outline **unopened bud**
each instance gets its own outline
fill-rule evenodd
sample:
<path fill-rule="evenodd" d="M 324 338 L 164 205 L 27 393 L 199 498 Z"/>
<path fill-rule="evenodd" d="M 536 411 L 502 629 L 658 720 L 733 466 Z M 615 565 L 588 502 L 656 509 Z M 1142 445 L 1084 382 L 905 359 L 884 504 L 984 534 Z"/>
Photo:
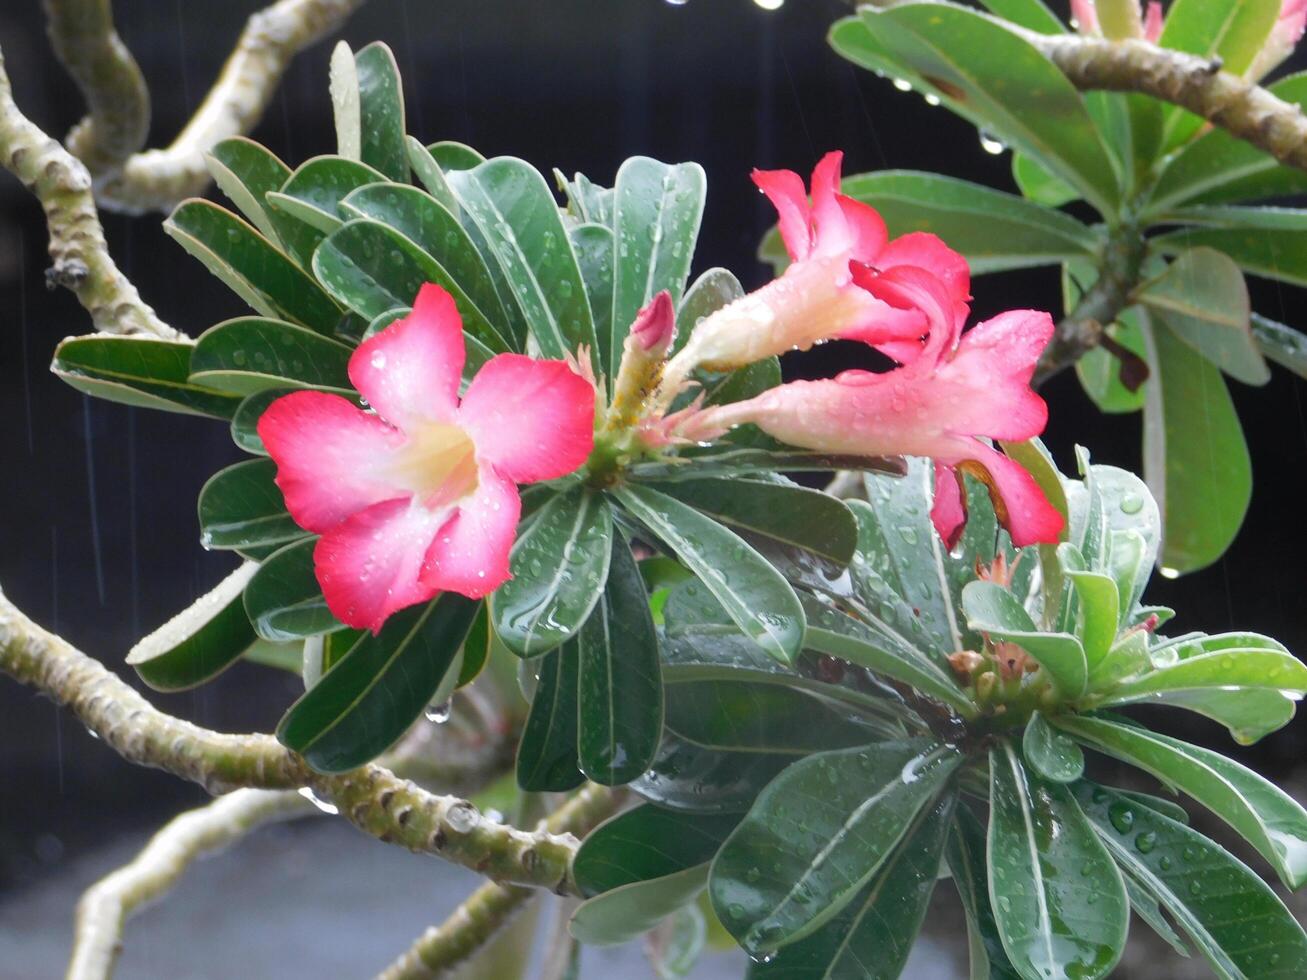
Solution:
<path fill-rule="evenodd" d="M 984 657 L 977 652 L 964 650 L 951 654 L 947 658 L 952 668 L 962 680 L 969 681 L 972 675 L 985 661 Z"/>

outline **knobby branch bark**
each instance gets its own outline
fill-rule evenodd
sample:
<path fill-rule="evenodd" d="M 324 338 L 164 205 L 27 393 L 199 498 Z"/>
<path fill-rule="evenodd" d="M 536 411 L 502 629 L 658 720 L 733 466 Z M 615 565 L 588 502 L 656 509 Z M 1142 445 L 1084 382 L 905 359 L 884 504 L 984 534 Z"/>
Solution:
<path fill-rule="evenodd" d="M 72 75 L 87 104 L 88 113 L 69 134 L 65 141 L 68 149 L 84 163 L 94 176 L 118 168 L 130 155 L 145 147 L 150 119 L 150 98 L 146 82 L 133 56 L 115 31 L 110 0 L 44 0 L 48 32 L 56 55 Z"/>
<path fill-rule="evenodd" d="M 45 211 L 52 265 L 46 274 L 48 284 L 63 286 L 73 291 L 100 331 L 117 334 L 139 334 L 174 340 L 184 336 L 163 322 L 141 298 L 133 284 L 123 275 L 110 257 L 92 191 L 91 178 L 84 164 L 25 117 L 14 101 L 11 86 L 0 51 L 0 163 L 13 174 L 36 196 Z"/>
<path fill-rule="evenodd" d="M 107 209 L 131 213 L 169 210 L 179 201 L 202 193 L 210 180 L 203 155 L 219 140 L 249 132 L 261 118 L 291 60 L 304 49 L 340 27 L 367 0 L 281 0 L 251 16 L 217 80 L 192 118 L 168 147 L 136 153 L 100 171 L 93 166 L 98 200 Z M 96 102 L 88 93 L 94 116 Z M 108 6 L 107 0 L 99 0 L 98 5 Z M 75 0 L 57 0 L 66 4 Z"/>
<path fill-rule="evenodd" d="M 375 763 L 343 774 L 329 775 L 313 772 L 302 759 L 266 735 L 233 735 L 214 732 L 162 713 L 101 664 L 31 621 L 0 592 L 0 671 L 43 692 L 71 710 L 87 728 L 131 763 L 165 770 L 217 793 L 239 788 L 282 789 L 308 788 L 320 799 L 336 806 L 343 817 L 371 836 L 468 867 L 497 882 L 543 888 L 563 894 L 575 893 L 570 862 L 580 842 L 571 833 L 542 830 L 531 833 L 490 820 L 466 799 L 432 793 Z"/>
<path fill-rule="evenodd" d="M 262 825 L 318 812 L 307 798 L 292 790 L 241 789 L 173 819 L 151 838 L 143 850 L 128 864 L 104 877 L 85 892 L 77 909 L 72 953 L 65 980 L 109 980 L 122 947 L 123 923 L 137 909 L 171 891 L 193 861 L 223 849 Z"/>
<path fill-rule="evenodd" d="M 527 888 L 503 886 L 490 881 L 480 887 L 460 905 L 446 921 L 425 931 L 407 951 L 378 976 L 377 980 L 431 980 L 448 975 L 484 946 L 522 910 L 537 892 Z M 540 831 L 558 834 L 567 833 L 583 836 L 598 823 L 615 811 L 621 800 L 621 794 L 592 784 L 583 789 L 541 823 Z"/>

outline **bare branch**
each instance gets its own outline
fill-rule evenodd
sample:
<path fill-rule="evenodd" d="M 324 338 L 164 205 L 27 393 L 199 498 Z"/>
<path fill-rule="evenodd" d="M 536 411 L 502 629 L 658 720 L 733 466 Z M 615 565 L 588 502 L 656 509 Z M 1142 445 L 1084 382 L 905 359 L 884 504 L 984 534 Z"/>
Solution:
<path fill-rule="evenodd" d="M 457 797 L 434 794 L 374 763 L 344 774 L 326 775 L 312 771 L 303 760 L 267 735 L 222 735 L 162 713 L 102 665 L 28 619 L 0 591 L 0 671 L 42 691 L 72 711 L 93 732 L 131 763 L 163 769 L 216 793 L 240 787 L 272 789 L 310 788 L 318 798 L 333 803 L 344 818 L 373 837 L 463 865 L 499 882 L 545 888 L 564 894 L 575 892 L 569 866 L 579 842 L 570 833 L 528 832 L 487 819 L 472 803 Z"/>
<path fill-rule="evenodd" d="M 526 888 L 501 886 L 492 882 L 481 886 L 466 899 L 445 922 L 424 932 L 407 951 L 378 976 L 377 980 L 431 980 L 448 975 L 484 946 L 522 910 L 537 892 Z M 621 794 L 596 785 L 590 784 L 542 822 L 541 831 L 583 835 L 599 822 L 615 811 L 621 800 Z"/>
<path fill-rule="evenodd" d="M 120 171 L 108 173 L 102 181 L 97 173 L 97 195 L 102 206 L 111 210 L 137 213 L 154 210 L 166 211 L 185 198 L 202 194 L 209 181 L 203 154 L 219 140 L 249 132 L 261 118 L 289 64 L 296 54 L 336 29 L 367 0 L 282 0 L 251 16 L 223 70 L 198 110 L 169 147 L 134 154 L 122 164 Z"/>
<path fill-rule="evenodd" d="M 136 910 L 170 891 L 195 860 L 218 852 L 264 824 L 318 812 L 306 798 L 293 791 L 272 791 L 243 789 L 174 818 L 152 837 L 143 850 L 128 864 L 95 883 L 84 894 L 78 906 L 72 954 L 66 976 L 68 980 L 109 980 L 121 948 L 124 923 Z"/>
<path fill-rule="evenodd" d="M 95 176 L 119 168 L 124 160 L 145 146 L 150 120 L 150 100 L 147 85 L 137 63 L 114 29 L 110 0 L 45 0 L 48 32 L 56 54 L 74 78 L 88 106 L 88 115 L 68 134 L 66 146 Z"/>
<path fill-rule="evenodd" d="M 171 340 L 184 336 L 160 320 L 110 258 L 92 193 L 91 179 L 84 165 L 22 114 L 13 99 L 11 85 L 0 52 L 0 163 L 21 180 L 40 202 L 45 212 L 50 239 L 49 250 L 53 264 L 47 272 L 47 283 L 71 289 L 90 314 L 98 331 L 119 334 L 142 334 Z"/>

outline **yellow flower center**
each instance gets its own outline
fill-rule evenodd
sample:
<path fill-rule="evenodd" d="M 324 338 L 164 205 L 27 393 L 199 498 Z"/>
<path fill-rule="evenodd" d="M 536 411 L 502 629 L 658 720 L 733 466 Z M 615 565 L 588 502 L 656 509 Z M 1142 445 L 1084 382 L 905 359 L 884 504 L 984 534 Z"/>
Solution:
<path fill-rule="evenodd" d="M 393 477 L 401 485 L 411 490 L 427 507 L 450 504 L 472 493 L 478 486 L 478 469 L 474 443 L 463 429 L 456 425 L 445 423 L 427 423 L 411 431 L 393 466 Z"/>

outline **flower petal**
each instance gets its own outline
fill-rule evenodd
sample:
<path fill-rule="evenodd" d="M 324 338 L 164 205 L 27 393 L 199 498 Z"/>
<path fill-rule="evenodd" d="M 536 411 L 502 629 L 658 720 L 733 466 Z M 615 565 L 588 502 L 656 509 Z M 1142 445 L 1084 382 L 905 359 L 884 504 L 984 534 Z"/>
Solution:
<path fill-rule="evenodd" d="M 500 476 L 487 466 L 482 468 L 477 490 L 458 505 L 455 515 L 439 532 L 427 551 L 421 575 L 423 583 L 434 591 L 453 591 L 474 599 L 490 593 L 509 578 L 509 556 L 515 536 L 521 509 L 520 497 L 512 481 Z"/>
<path fill-rule="evenodd" d="M 1017 548 L 1037 543 L 1052 543 L 1057 541 L 1065 523 L 1061 514 L 1054 508 L 1029 472 L 1017 462 L 974 439 L 959 442 L 959 455 L 953 462 L 964 464 L 968 461 L 980 464 L 989 478 L 985 480 L 991 491 L 991 499 L 997 494 L 1000 522 L 1007 528 Z M 972 474 L 985 478 L 972 469 Z"/>
<path fill-rule="evenodd" d="M 408 496 L 409 492 L 386 475 L 405 438 L 377 416 L 364 412 L 340 396 L 313 391 L 291 393 L 274 401 L 260 418 L 257 428 L 260 438 L 278 467 L 276 481 L 284 496 L 288 510 L 298 524 L 308 530 L 321 533 L 359 510 L 385 500 Z"/>
<path fill-rule="evenodd" d="M 851 258 L 856 261 L 872 264 L 876 263 L 886 245 L 888 238 L 887 228 L 880 214 L 870 205 L 843 195 L 837 195 L 836 199 L 842 211 L 852 237 Z"/>
<path fill-rule="evenodd" d="M 397 610 L 432 598 L 438 590 L 420 579 L 426 552 L 440 529 L 450 518 L 450 510 L 433 511 L 405 500 L 390 500 L 368 507 L 324 533 L 314 550 L 315 572 L 330 610 L 340 621 L 351 627 L 378 632 L 386 619 Z"/>
<path fill-rule="evenodd" d="M 813 254 L 818 256 L 851 255 L 858 238 L 858 232 L 850 226 L 838 195 L 841 179 L 842 151 L 833 151 L 826 154 L 814 168 L 811 179 L 813 240 Z"/>
<path fill-rule="evenodd" d="M 948 426 L 951 432 L 970 435 L 982 434 L 994 438 L 1012 440 L 1028 439 L 1041 433 L 1047 421 L 1047 404 L 1029 386 L 1038 358 L 1053 335 L 1054 325 L 1048 314 L 1040 311 L 1018 310 L 1003 313 L 978 325 L 963 335 L 954 357 L 938 366 L 936 384 L 952 392 L 965 403 L 964 426 Z"/>
<path fill-rule="evenodd" d="M 561 361 L 535 359 L 515 354 L 500 354 L 488 361 L 469 385 L 459 411 L 459 423 L 474 441 L 481 463 L 493 465 L 501 475 L 520 483 L 551 479 L 570 473 L 585 462 L 593 447 L 595 388 Z"/>
<path fill-rule="evenodd" d="M 449 421 L 456 411 L 458 390 L 465 357 L 462 322 L 453 299 L 442 287 L 429 282 L 420 289 L 411 313 L 361 344 L 349 361 L 349 376 L 354 385 L 383 418 L 404 431 L 425 421 Z"/>
<path fill-rule="evenodd" d="M 753 181 L 768 198 L 776 209 L 779 217 L 778 227 L 790 258 L 796 261 L 806 258 L 811 250 L 810 210 L 807 195 L 802 179 L 797 173 L 787 170 L 766 171 L 755 169 L 752 174 Z"/>
<path fill-rule="evenodd" d="M 945 284 L 955 303 L 965 307 L 970 299 L 970 268 L 964 257 L 947 245 L 935 235 L 923 232 L 914 232 L 902 236 L 888 243 L 875 260 L 875 265 L 883 270 L 905 265 L 919 267 L 929 272 Z"/>
<path fill-rule="evenodd" d="M 966 520 L 966 514 L 962 502 L 961 485 L 956 473 L 947 465 L 937 462 L 934 464 L 935 478 L 934 502 L 930 514 L 931 519 L 937 532 L 948 548 L 952 548 L 956 543 Z"/>

